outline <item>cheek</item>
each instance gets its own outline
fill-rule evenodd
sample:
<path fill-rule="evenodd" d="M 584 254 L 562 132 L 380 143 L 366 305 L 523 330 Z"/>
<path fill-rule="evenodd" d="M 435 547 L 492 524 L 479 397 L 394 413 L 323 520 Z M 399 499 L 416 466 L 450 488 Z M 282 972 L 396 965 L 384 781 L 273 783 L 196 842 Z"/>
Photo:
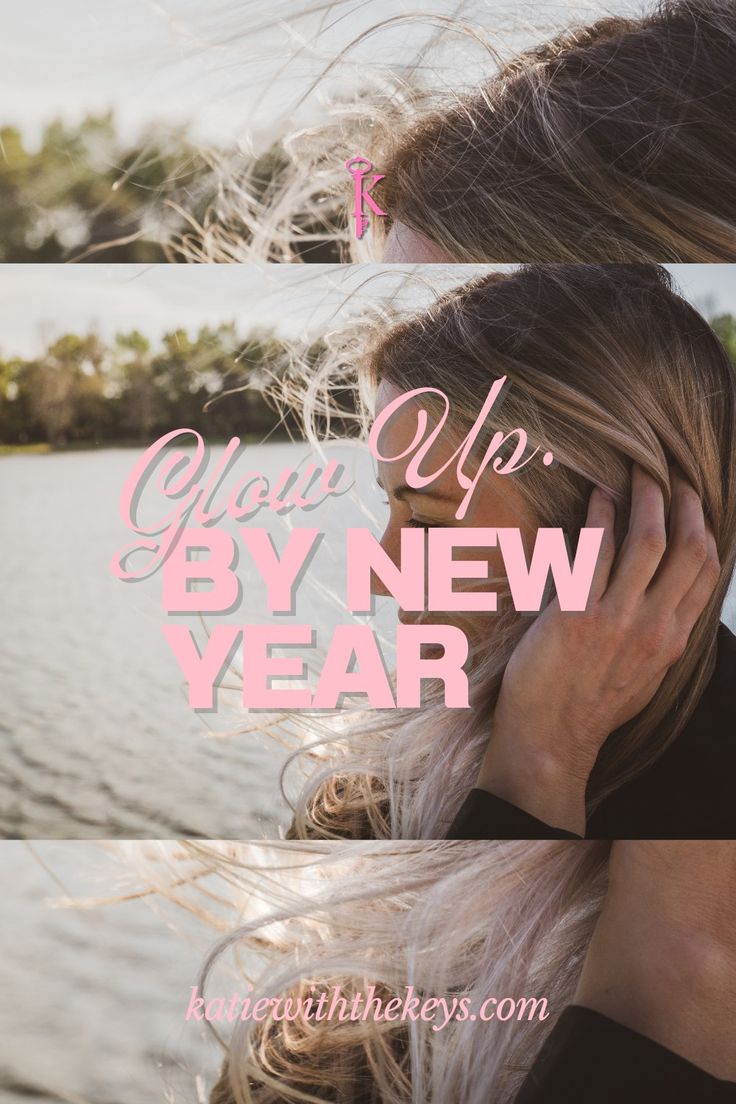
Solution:
<path fill-rule="evenodd" d="M 503 583 L 506 577 L 503 558 L 498 548 L 490 547 L 486 548 L 459 548 L 455 551 L 453 559 L 457 561 L 472 561 L 484 566 L 486 577 L 475 580 L 468 580 L 464 585 L 483 590 L 498 589 L 496 584 Z"/>
<path fill-rule="evenodd" d="M 478 579 L 457 579 L 452 586 L 454 591 L 468 590 L 488 592 L 492 590 L 497 596 L 497 611 L 502 611 L 507 608 L 510 597 L 503 559 L 499 549 L 492 547 L 459 549 L 455 551 L 453 559 L 458 562 L 471 561 L 483 568 L 483 574 Z M 472 646 L 480 647 L 487 642 L 498 624 L 499 612 L 489 611 L 458 611 L 442 612 L 438 611 L 426 614 L 421 618 L 428 623 L 454 625 L 464 632 Z"/>

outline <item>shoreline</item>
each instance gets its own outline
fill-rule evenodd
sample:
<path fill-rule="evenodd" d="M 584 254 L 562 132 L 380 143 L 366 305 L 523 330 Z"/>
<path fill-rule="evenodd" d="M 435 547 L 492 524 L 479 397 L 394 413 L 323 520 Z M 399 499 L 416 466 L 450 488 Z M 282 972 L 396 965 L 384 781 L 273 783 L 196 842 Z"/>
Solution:
<path fill-rule="evenodd" d="M 39 442 L 19 444 L 0 444 L 0 458 L 18 455 L 55 455 L 73 452 L 96 452 L 113 449 L 145 450 L 153 442 L 128 439 L 99 442 L 78 441 L 56 446 L 48 442 Z M 245 433 L 240 435 L 241 442 L 250 445 L 267 445 L 273 443 L 297 443 L 288 434 L 278 435 L 271 432 L 266 439 Z M 227 446 L 229 438 L 219 437 L 217 438 L 207 438 L 207 444 L 214 446 Z M 179 445 L 168 445 L 162 447 L 182 447 Z"/>

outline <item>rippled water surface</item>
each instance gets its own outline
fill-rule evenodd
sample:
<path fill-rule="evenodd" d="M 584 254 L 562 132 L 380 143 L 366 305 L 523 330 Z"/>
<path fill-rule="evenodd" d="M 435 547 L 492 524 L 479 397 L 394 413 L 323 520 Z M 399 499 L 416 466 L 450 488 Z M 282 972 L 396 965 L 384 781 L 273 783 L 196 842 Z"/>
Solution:
<path fill-rule="evenodd" d="M 209 738 L 207 726 L 231 730 L 239 718 L 230 710 L 216 717 L 201 716 L 188 709 L 179 668 L 162 634 L 161 575 L 137 584 L 122 584 L 107 571 L 112 554 L 132 539 L 117 513 L 118 492 L 137 455 L 133 449 L 0 458 L 0 485 L 4 522 L 4 582 L 0 605 L 3 634 L 0 655 L 0 834 L 25 838 L 164 838 L 199 835 L 217 839 L 271 836 L 289 817 L 278 793 L 278 776 L 285 752 L 261 734 L 246 734 L 225 740 Z M 311 590 L 313 580 L 340 588 L 344 525 L 366 523 L 355 504 L 341 499 L 294 519 L 295 524 L 318 526 L 328 533 L 305 586 L 300 618 L 327 625 L 333 612 L 323 597 Z M 248 448 L 240 470 L 258 469 L 273 474 L 306 458 L 305 447 L 286 443 Z M 242 607 L 232 619 L 240 623 L 267 617 L 262 588 L 246 581 Z M 345 450 L 346 463 L 357 463 L 368 494 L 377 500 L 367 464 L 352 450 Z M 261 515 L 253 523 L 283 530 L 278 518 Z"/>
<path fill-rule="evenodd" d="M 187 999 L 208 946 L 215 937 L 180 918 L 182 933 L 173 933 L 144 900 L 85 911 L 54 907 L 65 893 L 108 897 L 121 888 L 120 869 L 95 843 L 50 841 L 27 845 L 19 840 L 1 843 L 3 891 L 0 901 L 0 934 L 3 950 L 2 983 L 3 999 L 0 1003 L 0 1099 L 5 1104 L 157 1104 L 198 1104 L 197 1078 L 212 1080 L 221 1059 L 217 1045 L 195 1024 L 184 1021 Z"/>

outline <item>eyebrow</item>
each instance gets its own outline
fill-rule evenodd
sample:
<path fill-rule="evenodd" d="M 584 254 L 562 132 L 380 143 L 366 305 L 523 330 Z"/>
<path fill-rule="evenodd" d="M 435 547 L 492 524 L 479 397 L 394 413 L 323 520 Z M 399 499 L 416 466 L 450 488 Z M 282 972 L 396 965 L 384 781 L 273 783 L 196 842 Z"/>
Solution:
<path fill-rule="evenodd" d="M 414 488 L 405 483 L 401 483 L 391 492 L 394 497 L 400 500 L 409 495 L 422 495 L 426 497 L 432 497 L 444 501 L 454 502 L 457 496 L 449 492 L 434 490 L 429 487 L 427 489 L 421 488 Z M 380 488 L 388 493 L 383 483 L 377 478 L 376 482 Z"/>

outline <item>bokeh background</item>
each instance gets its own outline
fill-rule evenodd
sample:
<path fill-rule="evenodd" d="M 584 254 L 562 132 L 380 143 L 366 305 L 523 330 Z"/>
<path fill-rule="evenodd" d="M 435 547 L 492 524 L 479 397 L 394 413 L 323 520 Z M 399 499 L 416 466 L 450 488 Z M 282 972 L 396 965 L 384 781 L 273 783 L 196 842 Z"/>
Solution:
<path fill-rule="evenodd" d="M 331 0 L 273 0 L 268 5 L 250 0 L 28 0 L 5 12 L 0 48 L 0 262 L 150 262 L 183 260 L 182 250 L 165 246 L 186 236 L 198 243 L 203 223 L 232 220 L 218 200 L 225 165 L 227 178 L 247 180 L 247 188 L 260 196 L 280 174 L 286 161 L 284 142 L 305 129 L 329 121 L 333 106 L 361 95 L 371 96 L 396 80 L 412 88 L 461 90 L 494 70 L 497 61 L 577 21 L 590 21 L 615 9 L 617 14 L 638 13 L 648 6 L 638 0 L 617 0 L 615 5 L 598 0 L 423 0 L 418 6 L 409 0 Z M 325 263 L 341 259 L 337 243 L 304 241 L 295 248 L 304 260 Z M 323 216 L 337 230 L 345 220 L 341 205 Z M 477 39 L 461 30 L 466 26 L 480 31 Z"/>

